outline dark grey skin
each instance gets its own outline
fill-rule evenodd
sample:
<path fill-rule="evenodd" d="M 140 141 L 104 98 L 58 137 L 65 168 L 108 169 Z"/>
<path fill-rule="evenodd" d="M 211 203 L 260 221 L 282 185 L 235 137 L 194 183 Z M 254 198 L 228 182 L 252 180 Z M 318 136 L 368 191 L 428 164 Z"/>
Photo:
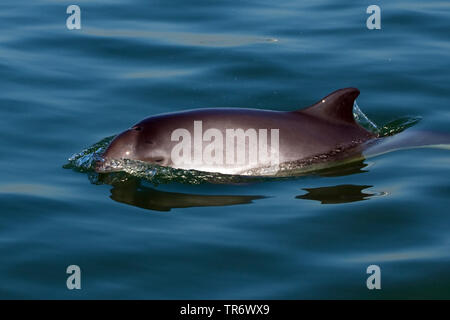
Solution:
<path fill-rule="evenodd" d="M 193 164 L 182 166 L 175 166 L 171 158 L 171 152 L 178 141 L 171 141 L 171 133 L 178 128 L 185 128 L 193 135 L 194 121 L 202 121 L 203 127 L 203 132 L 210 128 L 216 128 L 225 136 L 225 129 L 268 129 L 279 129 L 279 163 L 286 168 L 293 168 L 297 165 L 301 166 L 318 161 L 331 161 L 369 140 L 376 138 L 374 134 L 361 127 L 355 120 L 353 116 L 353 104 L 359 94 L 359 90 L 355 88 L 347 88 L 335 91 L 311 106 L 302 110 L 285 112 L 265 110 L 232 108 L 228 109 L 202 109 L 154 116 L 145 119 L 117 136 L 102 155 L 104 162 L 97 162 L 96 171 L 101 172 L 120 171 L 120 168 L 110 166 L 111 160 L 127 159 L 138 160 L 164 166 L 230 174 L 260 174 L 258 170 L 261 163 L 251 165 L 227 164 L 215 165 Z M 202 142 L 204 148 L 211 142 Z M 271 170 L 271 174 L 277 173 Z"/>

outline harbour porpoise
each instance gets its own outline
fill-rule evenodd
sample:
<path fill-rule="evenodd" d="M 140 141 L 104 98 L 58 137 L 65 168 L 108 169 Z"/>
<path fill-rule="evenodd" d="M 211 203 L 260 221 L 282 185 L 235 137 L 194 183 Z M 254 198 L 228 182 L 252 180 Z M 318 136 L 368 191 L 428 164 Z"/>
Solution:
<path fill-rule="evenodd" d="M 115 137 L 101 156 L 102 160 L 97 162 L 96 169 L 98 173 L 117 171 L 121 171 L 124 159 L 135 160 L 181 169 L 244 175 L 275 175 L 284 170 L 289 170 L 318 163 L 327 163 L 348 157 L 356 152 L 360 152 L 359 146 L 372 139 L 378 138 L 375 134 L 365 129 L 356 122 L 353 115 L 353 105 L 360 92 L 357 88 L 346 88 L 335 91 L 309 107 L 293 111 L 278 111 L 251 109 L 225 108 L 200 109 L 152 116 L 143 120 Z"/>

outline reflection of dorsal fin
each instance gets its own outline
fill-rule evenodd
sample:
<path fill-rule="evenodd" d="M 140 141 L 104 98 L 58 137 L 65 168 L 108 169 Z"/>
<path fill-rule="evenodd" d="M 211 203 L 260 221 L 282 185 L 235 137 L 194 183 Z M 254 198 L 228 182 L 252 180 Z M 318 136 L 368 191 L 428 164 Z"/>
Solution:
<path fill-rule="evenodd" d="M 295 111 L 310 115 L 332 122 L 338 122 L 350 124 L 356 124 L 353 114 L 353 107 L 355 99 L 357 98 L 360 92 L 357 88 L 344 88 L 336 91 L 330 94 L 315 104 L 303 110 Z"/>

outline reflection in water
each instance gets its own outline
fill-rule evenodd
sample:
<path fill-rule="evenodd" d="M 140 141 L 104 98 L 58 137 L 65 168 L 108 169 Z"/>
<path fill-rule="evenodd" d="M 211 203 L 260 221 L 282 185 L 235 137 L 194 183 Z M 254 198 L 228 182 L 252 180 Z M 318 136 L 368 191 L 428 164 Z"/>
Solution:
<path fill-rule="evenodd" d="M 169 211 L 174 208 L 204 207 L 211 206 L 226 206 L 242 204 L 249 204 L 256 200 L 265 198 L 265 196 L 255 195 L 206 195 L 161 191 L 151 187 L 142 185 L 142 180 L 138 178 L 128 175 L 124 176 L 120 176 L 116 179 L 108 180 L 109 175 L 103 176 L 98 180 L 104 183 L 112 184 L 111 195 L 111 199 L 123 203 L 146 209 L 160 211 Z M 308 194 L 297 196 L 296 199 L 305 199 L 321 201 L 322 204 L 331 204 L 352 202 L 364 200 L 377 194 L 373 193 L 365 193 L 361 191 L 373 186 L 343 185 L 304 189 Z M 321 170 L 317 172 L 318 175 L 327 177 L 348 175 L 366 172 L 363 168 L 368 165 L 362 160 L 348 163 L 331 168 Z"/>
<path fill-rule="evenodd" d="M 123 203 L 146 209 L 161 211 L 169 211 L 173 208 L 204 207 L 209 206 L 227 206 L 241 204 L 247 204 L 251 203 L 255 200 L 265 198 L 264 196 L 254 196 L 250 195 L 246 196 L 236 195 L 209 195 L 193 194 L 170 192 L 160 191 L 150 187 L 142 186 L 138 179 L 131 179 L 133 180 L 115 184 L 111 190 L 111 199 Z"/>
<path fill-rule="evenodd" d="M 335 166 L 320 170 L 320 171 L 316 173 L 321 176 L 328 177 L 333 177 L 342 176 L 367 172 L 367 170 L 362 170 L 368 165 L 363 161 L 366 159 L 361 159 L 359 160 L 353 161 L 346 163 L 342 165 Z"/>
<path fill-rule="evenodd" d="M 125 173 L 117 173 L 113 175 L 101 175 L 95 174 L 95 179 L 97 183 L 104 183 L 112 185 L 111 194 L 111 199 L 123 203 L 146 209 L 160 211 L 169 211 L 174 208 L 204 207 L 211 206 L 226 206 L 242 204 L 249 204 L 256 200 L 266 198 L 265 196 L 257 195 L 216 195 L 194 194 L 162 191 L 148 186 L 142 185 L 143 180 Z M 362 191 L 373 186 L 368 185 L 339 185 L 334 186 L 315 188 L 305 188 L 306 194 L 297 196 L 296 199 L 318 200 L 323 204 L 335 204 L 361 201 L 380 194 L 374 193 L 366 193 Z M 320 176 L 329 177 L 342 176 L 366 172 L 368 171 L 362 169 L 368 165 L 364 163 L 364 159 L 360 159 L 338 165 L 334 167 L 321 169 L 315 173 Z M 253 177 L 255 182 L 258 178 L 264 180 L 260 177 Z"/>
<path fill-rule="evenodd" d="M 368 185 L 338 185 L 334 186 L 313 188 L 306 188 L 302 189 L 308 192 L 307 194 L 297 196 L 296 199 L 303 199 L 320 201 L 322 205 L 323 204 L 333 204 L 355 202 L 365 200 L 373 196 L 378 195 L 377 193 L 364 193 L 362 190 L 373 187 Z"/>

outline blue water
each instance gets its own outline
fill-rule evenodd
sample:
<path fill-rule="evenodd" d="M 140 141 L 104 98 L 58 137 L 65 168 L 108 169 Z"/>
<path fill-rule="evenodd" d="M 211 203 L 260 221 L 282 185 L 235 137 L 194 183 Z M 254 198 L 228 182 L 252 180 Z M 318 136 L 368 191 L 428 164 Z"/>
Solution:
<path fill-rule="evenodd" d="M 450 3 L 442 1 L 332 1 L 98 1 L 3 1 L 0 7 L 0 144 L 0 298 L 195 298 L 276 298 L 450 298 L 450 182 L 450 150 L 435 148 L 408 149 L 383 154 L 331 175 L 314 174 L 292 179 L 227 184 L 170 182 L 157 184 L 137 178 L 112 185 L 92 178 L 92 172 L 62 168 L 73 154 L 123 130 L 149 115 L 195 108 L 220 107 L 242 107 L 291 111 L 311 104 L 337 88 L 352 86 L 362 90 L 357 104 L 378 126 L 400 119 L 422 117 L 420 122 L 407 130 L 450 133 L 449 89 L 450 79 Z M 82 30 L 66 29 L 66 7 L 72 3 L 81 6 Z M 82 290 L 66 289 L 66 267 L 73 264 L 81 266 Z M 366 29 L 366 7 L 377 3 L 381 8 L 381 30 Z M 381 290 L 366 289 L 366 268 L 373 263 L 381 267 Z"/>

